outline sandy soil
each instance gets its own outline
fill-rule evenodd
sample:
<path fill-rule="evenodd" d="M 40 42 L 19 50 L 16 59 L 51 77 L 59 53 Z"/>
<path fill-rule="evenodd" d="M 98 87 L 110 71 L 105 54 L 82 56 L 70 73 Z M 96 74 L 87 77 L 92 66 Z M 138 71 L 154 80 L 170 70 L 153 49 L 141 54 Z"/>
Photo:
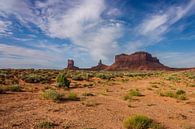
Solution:
<path fill-rule="evenodd" d="M 168 129 L 195 129 L 195 87 L 187 87 L 184 82 L 182 83 L 178 83 L 170 88 L 167 84 L 172 83 L 164 80 L 165 86 L 160 85 L 156 88 L 151 87 L 151 82 L 158 82 L 162 81 L 162 78 L 154 77 L 150 77 L 148 78 L 139 79 L 129 78 L 128 82 L 123 82 L 118 79 L 112 84 L 107 85 L 107 84 L 100 83 L 93 87 L 70 88 L 70 92 L 71 91 L 76 92 L 81 99 L 80 101 L 64 101 L 57 103 L 52 101 L 40 99 L 40 87 L 44 87 L 46 85 L 34 84 L 30 86 L 33 87 L 34 85 L 34 90 L 30 92 L 9 92 L 5 94 L 0 94 L 0 129 L 32 129 L 36 128 L 36 125 L 42 121 L 51 121 L 56 124 L 55 129 L 85 129 L 89 128 L 100 129 L 124 129 L 123 124 L 123 119 L 134 114 L 142 114 L 148 116 L 163 125 Z M 174 98 L 158 96 L 157 91 L 160 89 L 168 90 L 173 89 L 177 89 L 178 87 L 184 89 L 187 93 L 187 100 L 179 100 Z M 130 102 L 124 100 L 123 97 L 130 89 L 139 89 L 143 96 L 136 97 Z M 89 92 L 94 94 L 94 96 L 85 96 L 81 95 L 85 92 Z M 64 91 L 61 89 L 57 89 L 61 92 L 65 92 L 65 96 L 69 91 Z"/>

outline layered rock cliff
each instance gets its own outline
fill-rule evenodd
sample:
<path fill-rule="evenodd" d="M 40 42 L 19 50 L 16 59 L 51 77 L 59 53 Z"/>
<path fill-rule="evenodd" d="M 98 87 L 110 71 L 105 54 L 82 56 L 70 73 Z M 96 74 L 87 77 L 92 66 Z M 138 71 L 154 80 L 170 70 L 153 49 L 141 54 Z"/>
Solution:
<path fill-rule="evenodd" d="M 75 66 L 74 65 L 74 60 L 70 59 L 68 59 L 68 62 L 67 69 L 74 70 L 79 70 L 79 68 Z"/>
<path fill-rule="evenodd" d="M 110 66 L 105 70 L 163 70 L 170 69 L 166 66 L 165 66 L 159 62 L 159 61 L 156 57 L 152 57 L 152 55 L 146 52 L 136 52 L 130 55 L 124 54 L 116 55 L 115 58 L 115 62 Z"/>
<path fill-rule="evenodd" d="M 106 65 L 101 62 L 103 61 L 100 60 L 97 66 L 91 67 L 90 70 L 97 71 L 104 70 L 108 68 L 109 66 Z"/>
<path fill-rule="evenodd" d="M 160 62 L 157 58 L 152 56 L 150 53 L 144 52 L 135 52 L 135 53 L 128 55 L 129 54 L 124 54 L 116 55 L 115 58 L 115 62 L 110 66 L 106 66 L 108 65 L 103 64 L 101 60 L 99 61 L 98 65 L 90 68 L 85 68 L 80 70 L 91 70 L 95 71 L 106 70 L 110 70 L 117 71 L 122 70 L 120 71 L 129 70 L 170 70 L 172 69 L 168 67 L 160 63 Z M 74 65 L 74 61 L 72 60 L 68 60 L 68 62 L 67 69 L 76 70 L 81 69 L 79 68 L 75 66 Z"/>

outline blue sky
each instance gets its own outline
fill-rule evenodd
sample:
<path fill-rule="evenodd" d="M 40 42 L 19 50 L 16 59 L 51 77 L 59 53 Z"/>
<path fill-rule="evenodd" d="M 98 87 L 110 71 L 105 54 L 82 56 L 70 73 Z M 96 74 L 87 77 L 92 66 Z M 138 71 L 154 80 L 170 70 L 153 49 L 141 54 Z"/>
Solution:
<path fill-rule="evenodd" d="M 126 53 L 130 54 L 136 51 L 146 51 L 158 57 L 162 63 L 172 67 L 195 67 L 195 0 L 21 0 L 19 3 L 18 0 L 0 0 L 0 68 L 65 68 L 68 59 L 71 58 L 75 60 L 75 64 L 80 67 L 89 67 L 96 65 L 99 59 L 103 59 L 103 62 L 110 65 L 114 62 L 114 55 L 122 53 Z"/>

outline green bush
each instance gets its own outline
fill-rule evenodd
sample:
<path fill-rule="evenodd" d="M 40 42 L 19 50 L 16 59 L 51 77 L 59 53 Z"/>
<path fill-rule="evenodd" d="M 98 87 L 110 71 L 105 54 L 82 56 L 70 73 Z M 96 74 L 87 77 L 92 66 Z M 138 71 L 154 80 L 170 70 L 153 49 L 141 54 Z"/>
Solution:
<path fill-rule="evenodd" d="M 13 84 L 15 85 L 5 86 L 0 86 L 0 93 L 6 93 L 6 91 L 9 91 L 18 92 L 22 91 L 19 85 L 17 84 Z"/>
<path fill-rule="evenodd" d="M 177 89 L 176 92 L 177 95 L 181 95 L 187 93 L 185 91 L 181 89 Z"/>
<path fill-rule="evenodd" d="M 86 96 L 94 96 L 94 94 L 89 92 L 85 92 L 81 95 Z"/>
<path fill-rule="evenodd" d="M 77 81 L 88 80 L 89 78 L 88 74 L 80 73 L 81 74 L 77 74 L 72 77 L 72 79 Z"/>
<path fill-rule="evenodd" d="M 186 96 L 186 92 L 183 90 L 179 89 L 174 92 L 170 91 L 166 92 L 160 92 L 159 95 L 162 96 L 174 98 L 181 100 L 186 100 L 187 99 Z"/>
<path fill-rule="evenodd" d="M 159 124 L 155 122 L 151 119 L 146 116 L 140 115 L 134 115 L 130 117 L 129 117 L 125 119 L 124 118 L 123 124 L 125 128 L 130 129 L 150 129 L 148 128 L 155 129 L 164 129 L 162 128 L 164 127 Z"/>
<path fill-rule="evenodd" d="M 54 126 L 56 126 L 53 122 L 47 121 L 43 121 L 37 124 L 38 129 L 39 128 L 43 128 L 47 129 L 54 128 Z"/>
<path fill-rule="evenodd" d="M 145 116 L 141 115 L 134 115 L 136 116 L 132 116 L 128 118 L 123 121 L 124 127 L 128 129 L 148 129 L 152 123 L 152 120 L 149 118 Z"/>
<path fill-rule="evenodd" d="M 21 90 L 20 86 L 17 84 L 13 84 L 15 85 L 12 85 L 9 87 L 8 88 L 9 91 L 20 92 Z"/>
<path fill-rule="evenodd" d="M 67 79 L 63 73 L 59 73 L 61 74 L 58 74 L 57 79 L 56 78 L 58 86 L 60 87 L 69 88 L 70 84 L 70 80 Z"/>
<path fill-rule="evenodd" d="M 34 74 L 35 73 L 31 74 L 25 75 L 21 77 L 22 79 L 23 80 L 28 83 L 49 83 L 51 79 L 52 78 L 47 77 L 49 76 Z"/>
<path fill-rule="evenodd" d="M 6 92 L 6 91 L 3 86 L 0 86 L 0 94 L 2 94 Z"/>
<path fill-rule="evenodd" d="M 42 94 L 42 98 L 49 100 L 58 101 L 62 99 L 64 95 L 65 94 L 61 94 L 57 93 L 57 91 L 50 89 L 45 90 Z"/>
<path fill-rule="evenodd" d="M 110 74 L 106 73 L 99 73 L 95 75 L 97 78 L 109 80 L 113 78 L 114 77 Z"/>
<path fill-rule="evenodd" d="M 80 99 L 78 98 L 76 93 L 72 92 L 70 92 L 68 96 L 68 100 L 72 100 L 75 101 Z"/>
<path fill-rule="evenodd" d="M 134 96 L 142 96 L 142 95 L 139 91 L 138 89 L 132 89 L 128 91 L 127 95 L 124 96 L 124 100 L 126 100 L 130 99 Z"/>

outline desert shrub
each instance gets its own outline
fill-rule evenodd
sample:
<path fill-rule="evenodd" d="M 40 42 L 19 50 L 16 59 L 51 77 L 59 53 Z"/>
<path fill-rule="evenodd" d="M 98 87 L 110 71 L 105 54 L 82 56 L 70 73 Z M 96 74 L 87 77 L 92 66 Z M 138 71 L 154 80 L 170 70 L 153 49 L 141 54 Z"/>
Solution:
<path fill-rule="evenodd" d="M 126 100 L 130 99 L 134 96 L 142 96 L 142 95 L 139 91 L 138 89 L 133 89 L 129 90 L 127 94 L 124 96 L 124 100 Z"/>
<path fill-rule="evenodd" d="M 70 92 L 68 96 L 68 100 L 73 100 L 74 101 L 79 100 L 79 99 L 76 93 L 72 92 Z"/>
<path fill-rule="evenodd" d="M 39 128 L 44 128 L 46 129 L 55 128 L 53 127 L 57 125 L 52 122 L 48 121 L 43 121 L 37 124 L 38 129 Z"/>
<path fill-rule="evenodd" d="M 176 92 L 177 95 L 181 95 L 187 93 L 185 91 L 181 89 L 177 89 Z"/>
<path fill-rule="evenodd" d="M 20 92 L 21 90 L 20 86 L 17 84 L 13 84 L 15 85 L 8 86 L 8 89 L 9 91 Z"/>
<path fill-rule="evenodd" d="M 35 74 L 33 73 L 34 74 L 30 74 L 22 76 L 21 79 L 28 83 L 49 83 L 51 79 L 52 78 L 50 78 L 47 76 Z"/>
<path fill-rule="evenodd" d="M 70 84 L 70 80 L 67 79 L 63 73 L 62 73 L 58 74 L 58 75 L 56 80 L 59 87 L 69 88 Z"/>
<path fill-rule="evenodd" d="M 187 99 L 186 96 L 186 92 L 184 90 L 178 89 L 174 92 L 173 91 L 161 92 L 160 91 L 159 95 L 162 96 L 174 98 L 181 100 L 186 100 Z"/>
<path fill-rule="evenodd" d="M 125 128 L 130 129 L 149 129 L 147 128 L 156 129 L 163 129 L 163 127 L 159 124 L 155 122 L 151 119 L 146 116 L 142 115 L 134 115 L 130 117 L 129 117 L 125 119 L 124 118 L 123 124 Z"/>
<path fill-rule="evenodd" d="M 100 104 L 93 100 L 88 100 L 86 101 L 82 101 L 82 104 L 86 106 L 87 107 L 94 107 Z"/>
<path fill-rule="evenodd" d="M 110 80 L 111 79 L 114 77 L 113 75 L 104 73 L 99 73 L 95 75 L 97 78 Z"/>
<path fill-rule="evenodd" d="M 5 84 L 5 78 L 1 78 L 0 76 L 0 84 Z"/>
<path fill-rule="evenodd" d="M 77 74 L 73 76 L 72 75 L 72 79 L 77 81 L 88 80 L 89 78 L 88 74 L 84 73 L 86 74 L 83 73 L 79 73 L 81 74 Z"/>
<path fill-rule="evenodd" d="M 180 78 L 178 78 L 176 74 L 173 74 L 165 78 L 166 80 L 171 81 L 176 81 L 176 82 L 180 80 Z"/>
<path fill-rule="evenodd" d="M 195 87 L 195 84 L 190 84 L 190 87 Z"/>
<path fill-rule="evenodd" d="M 7 91 L 19 92 L 22 91 L 19 85 L 17 84 L 13 84 L 15 85 L 5 86 L 0 86 L 0 93 L 5 93 Z"/>
<path fill-rule="evenodd" d="M 156 76 L 160 74 L 156 72 L 155 73 L 151 72 L 135 73 L 128 73 L 130 72 L 126 73 L 123 75 L 130 77 L 139 77 L 143 78 L 147 77 Z"/>
<path fill-rule="evenodd" d="M 5 88 L 3 88 L 5 87 L 0 85 L 0 94 L 2 94 L 6 92 Z"/>
<path fill-rule="evenodd" d="M 94 94 L 89 92 L 85 92 L 81 95 L 86 96 L 94 96 Z"/>
<path fill-rule="evenodd" d="M 42 94 L 42 98 L 48 100 L 58 101 L 62 99 L 64 95 L 65 94 L 60 94 L 56 91 L 51 89 L 49 89 L 45 90 Z"/>
<path fill-rule="evenodd" d="M 195 79 L 195 73 L 193 72 L 188 72 L 184 73 L 186 76 L 187 77 L 190 79 Z"/>

